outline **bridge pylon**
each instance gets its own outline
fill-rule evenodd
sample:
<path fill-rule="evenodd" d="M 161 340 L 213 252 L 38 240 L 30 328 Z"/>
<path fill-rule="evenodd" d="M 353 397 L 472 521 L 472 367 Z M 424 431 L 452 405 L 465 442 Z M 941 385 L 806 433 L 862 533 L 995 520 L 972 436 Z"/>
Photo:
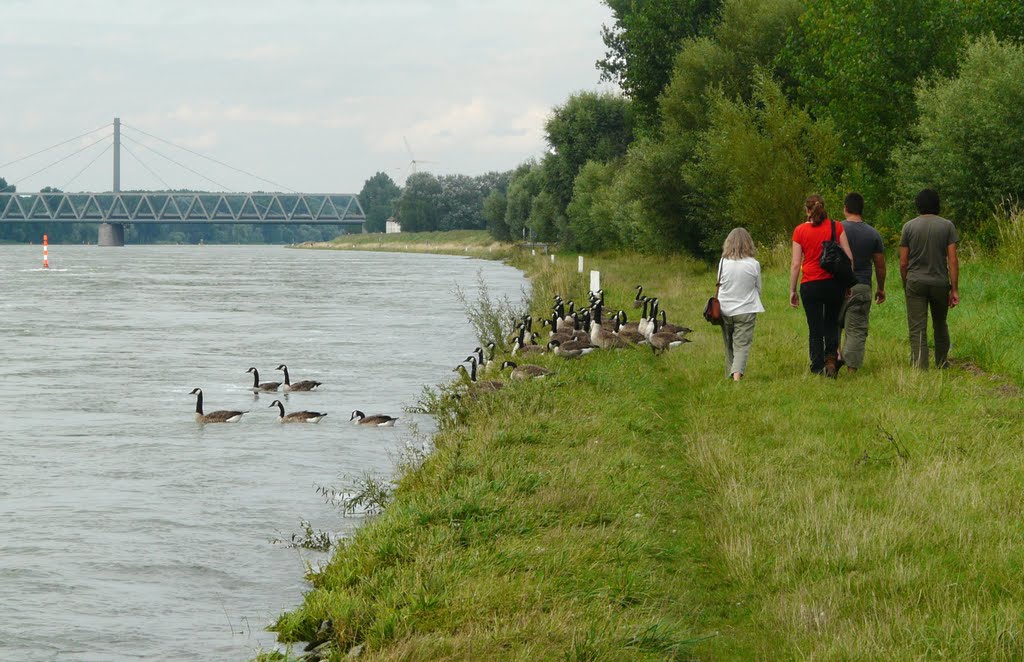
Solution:
<path fill-rule="evenodd" d="M 123 223 L 116 223 L 104 222 L 99 225 L 97 244 L 102 246 L 124 247 L 125 228 Z M 121 138 L 120 133 L 121 125 L 120 118 L 116 117 L 113 120 L 113 191 L 115 195 L 120 193 L 120 148 Z"/>

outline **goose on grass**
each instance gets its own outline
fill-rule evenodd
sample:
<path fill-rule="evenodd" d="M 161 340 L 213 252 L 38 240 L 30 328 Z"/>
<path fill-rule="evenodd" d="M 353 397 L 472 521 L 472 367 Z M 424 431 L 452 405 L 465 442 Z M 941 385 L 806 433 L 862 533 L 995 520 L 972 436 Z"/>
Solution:
<path fill-rule="evenodd" d="M 350 422 L 357 425 L 380 427 L 393 427 L 398 418 L 380 414 L 377 415 L 367 416 L 360 410 L 354 410 L 350 417 Z"/>
<path fill-rule="evenodd" d="M 278 407 L 279 411 L 279 415 L 278 419 L 280 423 L 318 423 L 328 414 L 324 412 L 304 411 L 298 411 L 286 414 L 283 405 L 280 400 L 276 400 L 268 407 Z"/>
<path fill-rule="evenodd" d="M 197 396 L 195 412 L 195 417 L 196 421 L 203 424 L 212 423 L 233 423 L 238 422 L 247 411 L 227 410 L 219 410 L 204 414 L 203 409 L 204 396 L 201 388 L 195 388 L 189 394 Z"/>
<path fill-rule="evenodd" d="M 500 369 L 512 368 L 511 377 L 514 379 L 518 379 L 522 380 L 534 378 L 542 378 L 552 373 L 550 370 L 541 366 L 529 364 L 519 365 L 512 361 L 504 361 Z"/>
<path fill-rule="evenodd" d="M 254 367 L 251 367 L 245 372 L 253 374 L 253 382 L 252 391 L 272 392 L 276 392 L 282 384 L 279 382 L 266 382 L 260 383 L 258 370 Z"/>
<path fill-rule="evenodd" d="M 277 370 L 282 370 L 284 373 L 284 380 L 283 390 L 287 392 L 304 392 L 313 391 L 323 384 L 313 380 L 305 380 L 293 383 L 290 380 L 289 372 L 286 365 L 282 364 L 277 367 Z"/>

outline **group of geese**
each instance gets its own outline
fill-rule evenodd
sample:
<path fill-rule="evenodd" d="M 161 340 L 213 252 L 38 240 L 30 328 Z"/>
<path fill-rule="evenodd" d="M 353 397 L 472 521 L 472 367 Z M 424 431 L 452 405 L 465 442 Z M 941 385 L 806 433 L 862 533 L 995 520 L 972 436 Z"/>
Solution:
<path fill-rule="evenodd" d="M 638 322 L 629 322 L 626 310 L 620 309 L 610 316 L 610 324 L 605 319 L 604 290 L 589 293 L 589 306 L 577 310 L 575 302 L 571 300 L 566 303 L 560 295 L 555 295 L 550 319 L 543 319 L 541 325 L 548 328 L 548 337 L 540 344 L 540 333 L 533 331 L 533 318 L 529 315 L 522 317 L 515 326 L 511 354 L 516 359 L 535 354 L 550 353 L 568 359 L 578 358 L 599 350 L 616 349 L 648 345 L 656 355 L 691 342 L 686 336 L 693 331 L 689 327 L 668 323 L 666 311 L 661 309 L 658 299 L 645 296 L 641 285 L 637 285 L 632 307 L 641 310 Z M 471 393 L 492 392 L 503 388 L 506 382 L 495 379 L 480 380 L 480 374 L 492 371 L 495 364 L 495 343 L 491 342 L 484 347 L 478 347 L 462 362 L 470 364 L 468 369 L 462 364 L 454 368 L 469 385 Z M 510 378 L 521 380 L 546 377 L 551 371 L 545 367 L 508 360 L 501 363 L 500 370 L 511 369 Z"/>
<path fill-rule="evenodd" d="M 258 369 L 251 366 L 246 372 L 253 375 L 253 384 L 251 388 L 254 393 L 269 392 L 310 392 L 318 389 L 323 383 L 313 380 L 306 380 L 291 382 L 287 365 L 281 364 L 276 368 L 284 374 L 284 382 L 261 382 Z M 215 423 L 236 423 L 249 411 L 219 410 L 204 414 L 204 396 L 201 388 L 195 388 L 189 393 L 197 396 L 195 414 L 196 421 L 202 424 Z M 275 399 L 268 408 L 278 407 L 278 422 L 283 423 L 319 423 L 328 413 L 305 410 L 286 413 L 282 402 Z M 398 419 L 387 415 L 366 416 L 361 410 L 354 410 L 349 418 L 350 422 L 359 425 L 379 427 L 392 427 Z"/>

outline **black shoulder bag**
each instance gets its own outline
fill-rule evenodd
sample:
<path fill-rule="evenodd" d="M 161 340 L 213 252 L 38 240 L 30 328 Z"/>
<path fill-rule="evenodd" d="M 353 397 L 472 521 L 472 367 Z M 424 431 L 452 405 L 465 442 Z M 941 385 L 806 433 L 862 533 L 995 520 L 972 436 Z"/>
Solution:
<path fill-rule="evenodd" d="M 703 313 L 704 319 L 714 325 L 718 326 L 722 325 L 722 318 L 720 300 L 716 297 L 721 284 L 722 268 L 722 260 L 720 260 L 718 274 L 718 281 L 716 285 L 716 295 L 709 298 Z"/>
<path fill-rule="evenodd" d="M 830 274 L 844 288 L 850 288 L 857 282 L 850 259 L 836 238 L 835 221 L 830 220 L 831 226 L 831 239 L 822 242 L 822 251 L 819 261 L 821 268 Z"/>

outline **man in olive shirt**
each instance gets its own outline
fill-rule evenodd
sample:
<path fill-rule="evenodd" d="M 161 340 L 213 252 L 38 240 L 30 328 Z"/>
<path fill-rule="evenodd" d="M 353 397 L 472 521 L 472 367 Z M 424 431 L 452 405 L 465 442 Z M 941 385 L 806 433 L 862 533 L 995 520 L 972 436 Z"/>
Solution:
<path fill-rule="evenodd" d="M 872 264 L 877 278 L 877 289 L 874 293 L 874 301 L 879 305 L 885 301 L 886 266 L 882 238 L 875 229 L 863 221 L 864 199 L 861 194 L 854 192 L 846 196 L 844 203 L 844 220 L 842 224 L 853 255 L 853 268 L 857 283 L 852 287 L 841 317 L 846 332 L 842 351 L 842 359 L 849 372 L 855 372 L 863 365 L 872 298 Z"/>
<path fill-rule="evenodd" d="M 912 365 L 922 369 L 928 369 L 927 312 L 931 312 L 934 336 L 936 366 L 942 368 L 947 367 L 950 341 L 947 323 L 947 310 L 959 304 L 958 282 L 959 268 L 956 247 L 958 236 L 954 223 L 938 216 L 940 209 L 939 195 L 934 190 L 924 189 L 917 196 L 915 202 L 920 215 L 906 223 L 903 227 L 899 251 L 900 270 L 905 290 Z"/>

